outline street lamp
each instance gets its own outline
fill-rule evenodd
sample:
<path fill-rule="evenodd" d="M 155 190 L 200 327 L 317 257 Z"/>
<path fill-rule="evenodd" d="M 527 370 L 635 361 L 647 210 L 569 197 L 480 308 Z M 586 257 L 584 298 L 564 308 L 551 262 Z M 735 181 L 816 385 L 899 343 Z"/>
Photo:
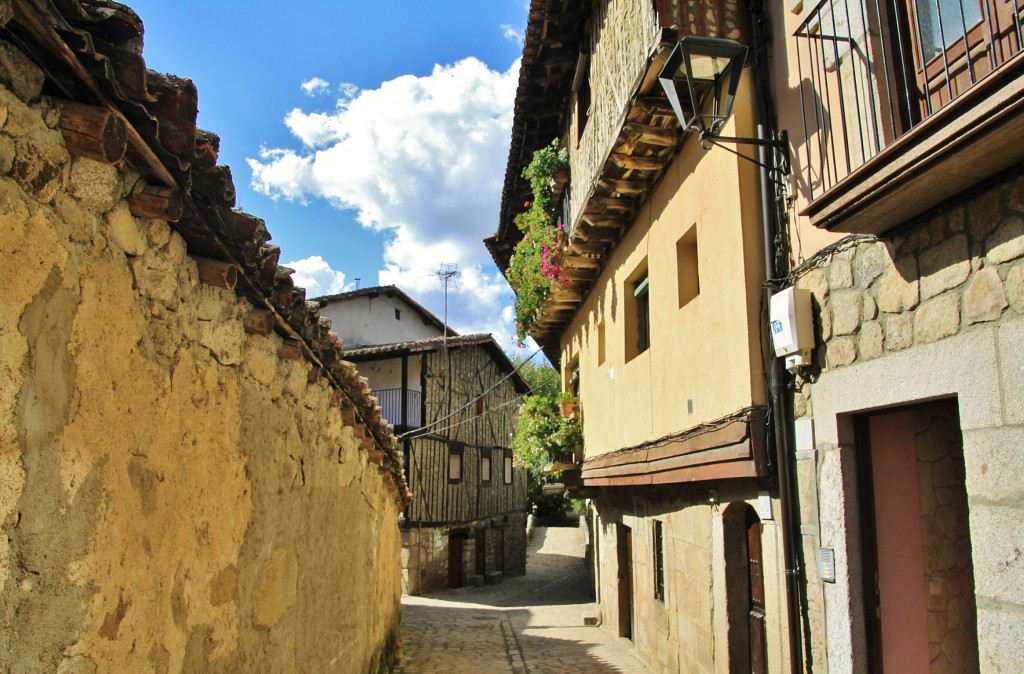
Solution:
<path fill-rule="evenodd" d="M 698 134 L 702 147 L 723 142 L 754 145 L 772 148 L 782 153 L 781 166 L 768 165 L 740 153 L 735 154 L 773 171 L 780 169 L 785 176 L 789 174 L 788 145 L 785 130 L 776 138 L 749 138 L 720 136 L 720 131 L 731 114 L 747 51 L 747 46 L 731 39 L 696 36 L 685 36 L 677 44 L 669 55 L 658 77 L 675 114 L 685 131 Z"/>

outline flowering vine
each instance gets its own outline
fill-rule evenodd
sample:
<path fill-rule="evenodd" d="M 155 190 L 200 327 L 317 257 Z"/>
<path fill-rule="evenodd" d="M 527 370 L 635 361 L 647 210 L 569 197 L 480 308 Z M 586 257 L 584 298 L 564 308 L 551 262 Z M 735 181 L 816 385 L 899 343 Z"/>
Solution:
<path fill-rule="evenodd" d="M 530 181 L 533 200 L 527 203 L 528 209 L 517 216 L 515 222 L 523 236 L 513 252 L 506 278 L 515 292 L 515 309 L 517 336 L 521 343 L 535 323 L 546 300 L 554 286 L 565 288 L 571 285 L 564 269 L 565 233 L 557 223 L 557 204 L 553 203 L 552 192 L 553 177 L 568 167 L 568 154 L 566 148 L 560 146 L 557 138 L 551 144 L 535 152 L 532 160 L 521 174 Z"/>

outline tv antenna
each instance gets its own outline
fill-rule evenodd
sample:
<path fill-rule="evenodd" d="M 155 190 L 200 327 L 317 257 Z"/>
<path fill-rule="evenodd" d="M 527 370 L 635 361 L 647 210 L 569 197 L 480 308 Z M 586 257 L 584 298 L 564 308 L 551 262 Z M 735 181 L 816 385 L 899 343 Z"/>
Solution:
<path fill-rule="evenodd" d="M 441 263 L 436 274 L 444 288 L 444 335 L 445 349 L 447 349 L 447 338 L 449 330 L 448 323 L 448 297 L 449 287 L 458 288 L 458 278 L 461 273 L 458 269 L 457 263 Z"/>

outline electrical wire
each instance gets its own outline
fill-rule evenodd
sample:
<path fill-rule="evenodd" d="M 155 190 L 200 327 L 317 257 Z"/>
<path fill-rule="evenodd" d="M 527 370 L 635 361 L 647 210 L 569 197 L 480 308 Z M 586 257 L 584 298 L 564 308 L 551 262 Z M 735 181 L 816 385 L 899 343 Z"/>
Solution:
<path fill-rule="evenodd" d="M 479 414 L 438 429 L 433 429 L 430 431 L 425 431 L 426 426 L 419 428 L 402 435 L 403 437 L 412 433 L 418 433 L 417 437 L 437 436 L 438 434 L 476 420 L 481 416 L 493 413 L 511 405 L 520 403 L 519 396 L 497 406 L 485 409 Z M 439 423 L 440 421 L 433 423 Z"/>
<path fill-rule="evenodd" d="M 507 375 L 498 381 L 488 389 L 476 397 L 469 400 L 461 407 L 441 418 L 425 426 L 408 431 L 395 437 L 399 440 L 412 435 L 421 435 L 431 431 L 432 428 L 450 419 L 477 402 L 500 385 L 508 380 L 514 375 L 540 352 L 539 348 L 520 363 Z"/>

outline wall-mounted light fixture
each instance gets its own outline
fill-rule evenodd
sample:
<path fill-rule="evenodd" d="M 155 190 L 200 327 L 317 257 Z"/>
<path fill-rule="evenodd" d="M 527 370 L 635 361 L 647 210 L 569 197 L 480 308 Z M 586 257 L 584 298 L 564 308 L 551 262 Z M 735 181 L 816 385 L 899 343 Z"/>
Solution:
<path fill-rule="evenodd" d="M 731 115 L 737 89 L 747 53 L 747 47 L 735 40 L 697 36 L 685 36 L 674 47 L 659 74 L 659 80 L 677 117 L 686 132 L 697 133 L 704 148 L 724 142 L 762 146 L 776 150 L 775 165 L 767 165 L 746 155 L 734 153 L 772 171 L 781 171 L 785 176 L 790 173 L 787 137 L 785 130 L 775 138 L 726 137 L 720 135 L 721 129 Z"/>

